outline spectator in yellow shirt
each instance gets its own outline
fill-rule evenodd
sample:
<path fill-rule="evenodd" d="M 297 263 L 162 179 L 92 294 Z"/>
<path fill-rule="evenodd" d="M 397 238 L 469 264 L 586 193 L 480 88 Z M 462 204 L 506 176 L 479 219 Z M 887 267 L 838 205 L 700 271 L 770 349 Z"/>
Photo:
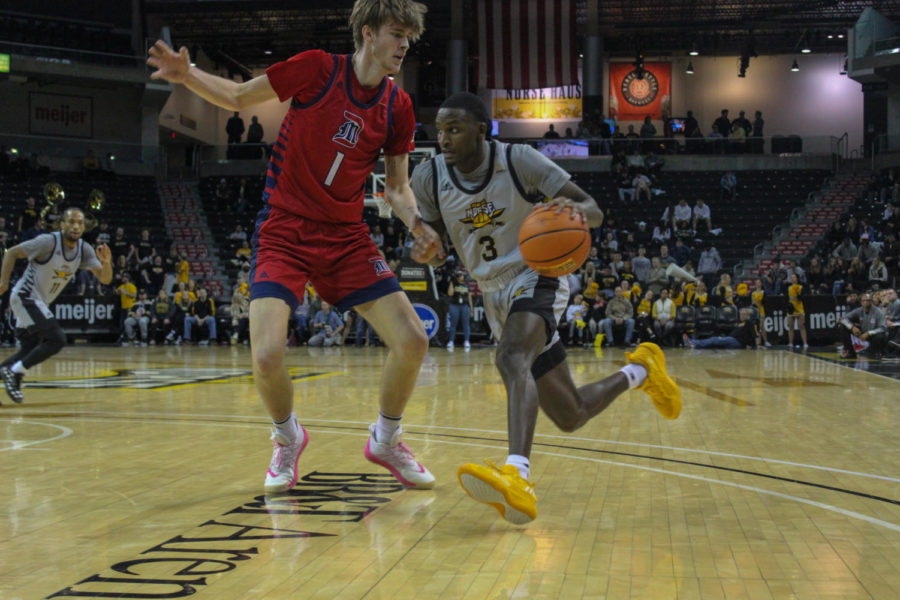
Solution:
<path fill-rule="evenodd" d="M 134 304 L 137 297 L 137 288 L 131 281 L 130 274 L 126 271 L 121 274 L 121 279 L 122 283 L 116 288 L 115 292 L 120 298 L 120 308 L 119 319 L 120 333 L 124 335 L 124 323 L 129 311 Z"/>
<path fill-rule="evenodd" d="M 804 349 L 808 348 L 807 332 L 805 325 L 805 310 L 803 302 L 803 297 L 805 294 L 804 286 L 800 284 L 797 273 L 792 273 L 790 278 L 791 284 L 788 289 L 788 298 L 790 306 L 788 314 L 788 328 L 789 346 L 793 347 L 794 333 L 795 326 L 799 328 L 803 344 Z"/>
<path fill-rule="evenodd" d="M 761 278 L 754 281 L 754 289 L 751 293 L 751 304 L 759 313 L 759 332 L 763 342 L 766 347 L 771 347 L 771 345 L 767 339 L 767 335 L 764 324 L 765 312 L 764 304 L 765 292 Z"/>
<path fill-rule="evenodd" d="M 187 284 L 189 279 L 189 272 L 190 268 L 187 260 L 182 258 L 182 259 L 178 264 L 176 270 L 176 283 L 178 284 L 182 283 Z"/>

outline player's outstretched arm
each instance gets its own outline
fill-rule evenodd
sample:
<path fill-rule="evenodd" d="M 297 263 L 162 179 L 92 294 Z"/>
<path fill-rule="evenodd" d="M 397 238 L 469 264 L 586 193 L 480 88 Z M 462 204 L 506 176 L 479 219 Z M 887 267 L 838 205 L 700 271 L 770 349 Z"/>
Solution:
<path fill-rule="evenodd" d="M 190 56 L 186 47 L 181 47 L 177 53 L 163 41 L 159 40 L 149 50 L 148 65 L 156 69 L 151 75 L 151 79 L 162 79 L 170 82 L 183 84 L 189 89 L 209 102 L 226 109 L 236 111 L 277 97 L 276 93 L 269 83 L 267 75 L 263 74 L 246 82 L 239 83 L 208 73 L 190 64 Z"/>
<path fill-rule="evenodd" d="M 444 258 L 446 254 L 440 237 L 436 231 L 423 220 L 417 206 L 415 198 L 409 183 L 408 170 L 408 153 L 403 155 L 385 156 L 385 198 L 397 215 L 409 229 L 415 238 L 414 246 L 418 244 L 418 255 L 428 254 L 430 258 L 419 262 L 427 262 L 431 257 Z"/>

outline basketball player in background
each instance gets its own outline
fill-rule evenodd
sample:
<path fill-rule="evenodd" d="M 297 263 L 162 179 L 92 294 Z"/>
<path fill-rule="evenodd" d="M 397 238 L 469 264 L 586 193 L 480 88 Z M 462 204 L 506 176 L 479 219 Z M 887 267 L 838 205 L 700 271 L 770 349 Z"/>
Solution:
<path fill-rule="evenodd" d="M 808 345 L 807 332 L 805 324 L 805 310 L 803 301 L 806 294 L 805 287 L 801 284 L 797 273 L 792 273 L 790 277 L 790 285 L 788 288 L 789 309 L 787 317 L 789 347 L 793 349 L 794 333 L 795 326 L 799 329 L 803 345 L 803 349 L 808 349 Z"/>
<path fill-rule="evenodd" d="M 459 257 L 484 294 L 484 307 L 492 332 L 499 342 L 495 360 L 506 388 L 508 405 L 509 453 L 504 467 L 465 464 L 457 471 L 461 485 L 472 498 L 494 506 L 506 520 L 521 525 L 537 517 L 536 498 L 530 477 L 530 456 L 539 406 L 562 431 L 573 432 L 606 408 L 617 397 L 630 388 L 638 388 L 649 394 L 659 411 L 668 419 L 678 418 L 681 408 L 680 391 L 666 372 L 664 355 L 657 345 L 645 342 L 627 356 L 629 364 L 606 379 L 577 388 L 571 376 L 557 328 L 569 296 L 567 279 L 540 276 L 525 265 L 518 247 L 518 233 L 522 222 L 545 197 L 554 199 L 549 204 L 592 227 L 600 227 L 604 215 L 594 199 L 570 180 L 570 174 L 529 146 L 485 140 L 489 117 L 482 101 L 471 93 L 458 93 L 445 100 L 435 118 L 441 154 L 415 167 L 411 184 L 424 219 L 441 233 L 447 234 L 459 253 Z M 424 240 L 413 243 L 412 257 L 420 262 L 440 263 L 433 246 Z M 480 227 L 473 227 L 473 218 L 479 214 Z"/>
<path fill-rule="evenodd" d="M 411 43 L 423 33 L 425 5 L 409 0 L 356 0 L 349 19 L 356 50 L 353 55 L 335 55 L 312 49 L 269 67 L 265 73 L 241 84 L 207 73 L 192 65 L 186 47 L 176 52 L 160 40 L 149 51 L 148 64 L 157 69 L 150 77 L 179 83 L 211 103 L 229 110 L 240 110 L 270 100 L 292 100 L 271 154 L 263 200 L 252 239 L 249 322 L 255 385 L 273 421 L 273 455 L 265 480 L 265 492 L 281 492 L 296 485 L 298 460 L 309 438 L 293 412 L 293 387 L 284 362 L 289 317 L 302 298 L 308 280 L 324 299 L 342 312 L 354 307 L 375 329 L 389 349 L 380 384 L 378 419 L 371 427 L 364 457 L 388 469 L 405 486 L 430 489 L 435 479 L 401 441 L 400 421 L 429 344 L 425 330 L 405 293 L 371 239 L 362 218 L 365 183 L 383 148 L 385 156 L 385 198 L 424 248 L 443 254 L 439 237 L 420 217 L 408 180 L 408 152 L 414 148 L 415 119 L 410 97 L 387 76 L 398 73 Z"/>
<path fill-rule="evenodd" d="M 106 286 L 112 279 L 111 250 L 103 243 L 95 249 L 81 239 L 85 226 L 84 214 L 80 208 L 69 208 L 63 212 L 59 231 L 39 235 L 10 248 L 4 255 L 0 267 L 0 294 L 6 293 L 16 261 L 22 257 L 29 261 L 23 276 L 17 281 L 11 293 L 10 306 L 16 320 L 16 335 L 22 346 L 17 352 L 0 363 L 0 373 L 8 396 L 17 403 L 23 402 L 21 383 L 28 369 L 46 360 L 61 350 L 66 342 L 66 335 L 50 309 L 51 304 L 79 269 L 88 269 Z"/>

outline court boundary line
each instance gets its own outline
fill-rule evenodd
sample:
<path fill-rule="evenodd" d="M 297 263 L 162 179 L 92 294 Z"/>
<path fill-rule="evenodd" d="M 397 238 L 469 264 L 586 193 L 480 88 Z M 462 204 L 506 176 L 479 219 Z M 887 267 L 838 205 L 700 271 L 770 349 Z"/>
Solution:
<path fill-rule="evenodd" d="M 725 481 L 692 474 L 592 457 L 584 457 L 572 454 L 565 454 L 535 449 L 533 453 L 551 457 L 566 458 L 641 470 L 723 485 L 769 495 L 810 505 L 854 519 L 860 520 L 895 531 L 900 532 L 900 526 L 883 520 L 821 502 L 770 490 L 760 487 Z M 505 452 L 506 447 L 470 441 L 457 441 L 427 438 L 428 433 L 412 434 L 411 438 L 418 441 L 464 446 L 488 448 Z M 196 423 L 185 421 L 174 421 L 188 425 L 225 426 L 239 428 L 255 428 L 256 424 L 248 423 L 223 424 L 219 423 Z M 360 435 L 357 431 L 338 431 L 326 429 L 321 433 L 343 435 Z M 173 423 L 162 419 L 149 419 L 144 422 L 159 423 L 157 422 Z M 68 429 L 63 426 L 51 425 L 63 429 Z M 416 436 L 425 435 L 425 439 Z M 100 418 L 93 420 L 103 422 Z"/>
<path fill-rule="evenodd" d="M 616 445 L 633 446 L 725 457 L 825 471 L 886 481 L 900 484 L 900 478 L 849 470 L 826 466 L 803 463 L 778 459 L 709 450 L 696 449 L 637 442 L 632 442 L 552 434 L 535 433 L 535 437 L 569 440 Z M 211 418 L 261 420 L 262 425 L 268 425 L 269 421 L 264 417 L 253 415 L 226 415 L 218 414 L 138 412 L 134 413 L 125 413 L 110 411 L 65 411 L 48 409 L 44 411 L 38 410 L 29 410 L 29 412 L 38 414 L 42 412 L 55 414 L 70 412 L 72 417 L 91 415 L 123 417 L 134 415 L 141 417 L 157 417 L 161 420 L 167 417 Z M 438 429 L 454 431 L 488 433 L 507 436 L 507 431 L 485 429 L 404 423 L 405 428 Z M 324 419 L 302 418 L 302 423 L 338 423 L 352 425 L 368 426 L 370 422 L 333 419 Z"/>
<path fill-rule="evenodd" d="M 15 440 L 6 440 L 0 439 L 0 443 L 11 443 L 13 446 L 0 448 L 0 452 L 26 449 L 27 448 L 34 445 L 56 441 L 73 435 L 74 431 L 73 429 L 57 424 L 34 421 L 15 419 L 11 424 L 20 424 L 41 425 L 61 429 L 62 433 L 54 437 L 45 439 L 26 442 L 19 442 Z"/>

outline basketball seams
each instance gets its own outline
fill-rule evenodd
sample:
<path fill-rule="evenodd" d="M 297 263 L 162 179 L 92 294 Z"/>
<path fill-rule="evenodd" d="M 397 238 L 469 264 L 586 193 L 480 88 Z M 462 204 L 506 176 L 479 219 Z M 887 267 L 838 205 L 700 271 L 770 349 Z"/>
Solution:
<path fill-rule="evenodd" d="M 550 205 L 534 210 L 520 226 L 518 243 L 521 255 L 526 264 L 542 275 L 550 277 L 559 277 L 575 271 L 586 259 L 590 251 L 591 236 L 590 231 L 585 224 L 574 219 L 569 215 L 556 211 Z"/>
<path fill-rule="evenodd" d="M 553 230 L 540 232 L 529 235 L 529 237 L 518 240 L 520 245 L 524 244 L 529 241 L 542 236 L 573 231 L 582 232 L 586 236 L 588 235 L 583 228 L 577 227 L 570 228 L 556 229 Z"/>
<path fill-rule="evenodd" d="M 584 246 L 587 241 L 588 243 L 590 238 L 586 233 L 579 242 L 578 245 L 563 253 L 555 257 L 546 259 L 538 259 L 528 258 L 529 262 L 540 264 L 551 263 L 561 260 L 575 253 Z M 543 235 L 557 233 L 559 230 L 552 232 L 548 232 L 536 235 L 529 239 Z"/>

